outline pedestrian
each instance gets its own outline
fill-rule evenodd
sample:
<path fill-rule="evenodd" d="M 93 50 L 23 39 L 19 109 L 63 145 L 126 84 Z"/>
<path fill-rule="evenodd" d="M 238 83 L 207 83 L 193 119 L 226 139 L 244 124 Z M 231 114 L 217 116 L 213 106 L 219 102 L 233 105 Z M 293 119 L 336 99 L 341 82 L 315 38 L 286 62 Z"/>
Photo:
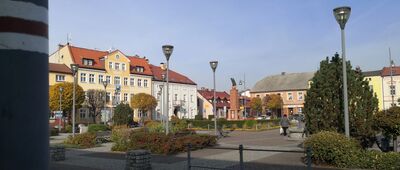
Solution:
<path fill-rule="evenodd" d="M 280 126 L 282 127 L 283 131 L 283 135 L 286 136 L 287 134 L 287 130 L 289 126 L 289 121 L 286 114 L 285 114 L 283 118 L 282 118 L 280 122 Z"/>

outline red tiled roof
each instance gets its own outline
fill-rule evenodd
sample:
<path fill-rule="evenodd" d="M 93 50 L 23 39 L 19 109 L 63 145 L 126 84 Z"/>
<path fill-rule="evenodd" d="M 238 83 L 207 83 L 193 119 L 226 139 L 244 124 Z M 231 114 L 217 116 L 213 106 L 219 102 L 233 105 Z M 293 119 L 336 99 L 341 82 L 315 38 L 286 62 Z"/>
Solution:
<path fill-rule="evenodd" d="M 107 51 L 102 51 L 90 49 L 83 48 L 79 47 L 75 47 L 70 45 L 68 45 L 68 47 L 72 56 L 73 61 L 74 63 L 79 65 L 80 68 L 85 68 L 96 69 L 105 70 L 104 61 L 102 61 L 99 59 L 109 54 Z M 92 66 L 84 65 L 83 66 L 83 61 L 84 57 L 86 59 L 92 59 L 94 62 Z"/>
<path fill-rule="evenodd" d="M 127 56 L 130 61 L 130 71 L 133 75 L 134 74 L 151 75 L 149 76 L 153 75 L 152 70 L 151 70 L 147 59 L 138 57 L 136 56 Z M 135 68 L 138 66 L 142 67 L 144 68 L 143 72 L 137 72 Z"/>
<path fill-rule="evenodd" d="M 381 76 L 390 76 L 391 74 L 391 68 L 389 67 L 385 67 L 382 69 Z M 400 75 L 400 67 L 398 66 L 394 66 L 396 67 L 392 67 L 392 75 Z"/>
<path fill-rule="evenodd" d="M 49 63 L 49 72 L 55 72 L 60 73 L 71 74 L 72 76 L 72 72 L 65 64 L 61 64 Z"/>
<path fill-rule="evenodd" d="M 208 100 L 214 99 L 213 98 L 213 90 L 210 90 L 206 89 L 204 90 L 198 90 L 198 91 L 202 96 Z M 220 92 L 216 91 L 216 98 L 224 99 L 225 97 L 228 101 L 230 97 L 230 96 L 227 92 L 223 91 L 224 92 Z"/>
<path fill-rule="evenodd" d="M 185 76 L 174 71 L 170 70 L 169 71 L 169 81 L 171 82 L 185 84 L 196 85 L 196 83 L 192 81 L 192 80 Z M 161 68 L 161 67 L 150 64 L 150 67 L 153 73 L 154 79 L 154 80 L 158 81 L 162 81 L 162 73 L 164 72 Z"/>

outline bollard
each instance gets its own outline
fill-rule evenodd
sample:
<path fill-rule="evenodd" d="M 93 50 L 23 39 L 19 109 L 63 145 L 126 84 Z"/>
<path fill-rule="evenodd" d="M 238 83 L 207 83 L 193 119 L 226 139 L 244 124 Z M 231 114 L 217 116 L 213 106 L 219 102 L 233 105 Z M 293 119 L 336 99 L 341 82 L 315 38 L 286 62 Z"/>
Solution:
<path fill-rule="evenodd" d="M 256 131 L 258 131 L 258 124 L 256 124 Z"/>
<path fill-rule="evenodd" d="M 243 159 L 243 146 L 241 143 L 239 146 L 240 163 L 240 170 L 244 170 Z"/>
<path fill-rule="evenodd" d="M 311 147 L 307 147 L 306 151 L 307 153 L 306 152 L 307 156 L 307 169 L 309 170 L 313 169 L 311 168 L 312 160 L 311 153 L 312 155 Z"/>
<path fill-rule="evenodd" d="M 187 146 L 187 169 L 190 170 L 191 170 L 191 143 L 188 143 Z"/>

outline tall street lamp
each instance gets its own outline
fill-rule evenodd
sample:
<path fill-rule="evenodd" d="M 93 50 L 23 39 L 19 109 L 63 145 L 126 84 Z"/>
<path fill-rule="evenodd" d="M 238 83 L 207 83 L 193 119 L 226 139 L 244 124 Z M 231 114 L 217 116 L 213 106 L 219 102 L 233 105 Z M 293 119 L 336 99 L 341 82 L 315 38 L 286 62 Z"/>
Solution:
<path fill-rule="evenodd" d="M 169 60 L 174 48 L 172 45 L 164 45 L 163 44 L 162 49 L 167 61 L 166 70 L 167 70 L 166 77 L 166 95 L 166 99 L 167 97 L 165 104 L 166 102 L 166 134 L 170 133 L 169 132 Z"/>
<path fill-rule="evenodd" d="M 348 102 L 347 82 L 347 74 L 346 67 L 347 67 L 345 55 L 345 33 L 344 31 L 346 22 L 348 21 L 351 12 L 351 8 L 346 6 L 342 6 L 344 7 L 338 7 L 334 9 L 333 8 L 333 13 L 337 21 L 340 26 L 341 31 L 342 53 L 343 81 L 343 85 L 344 109 L 345 129 L 345 133 L 347 137 L 350 137 L 349 124 Z"/>
<path fill-rule="evenodd" d="M 62 99 L 63 87 L 59 87 L 60 101 L 60 110 L 59 108 L 61 116 L 59 118 L 59 131 L 61 131 L 61 126 L 62 112 Z"/>
<path fill-rule="evenodd" d="M 214 121 L 215 131 L 215 135 L 218 136 L 217 129 L 217 121 L 216 104 L 216 88 L 215 73 L 218 63 L 218 61 L 211 61 L 210 64 L 211 67 L 213 72 L 213 90 L 214 88 L 213 93 L 213 105 Z"/>
<path fill-rule="evenodd" d="M 163 72 L 161 76 L 162 76 L 162 86 L 163 88 L 161 90 L 161 113 L 163 114 L 161 114 L 163 118 L 164 127 L 166 130 L 167 125 L 166 124 L 167 120 L 166 119 L 166 112 L 164 102 L 165 104 L 165 92 L 164 88 L 165 89 L 166 73 Z"/>
<path fill-rule="evenodd" d="M 73 138 L 75 135 L 75 104 L 76 96 L 75 98 L 76 88 L 76 82 L 77 76 L 76 76 L 79 69 L 79 68 L 78 64 L 71 64 L 70 66 L 72 71 L 74 80 L 73 81 L 73 101 L 72 118 L 72 128 Z"/>
<path fill-rule="evenodd" d="M 106 89 L 108 85 L 108 82 L 104 80 L 103 79 L 102 83 L 104 87 L 104 93 L 105 91 L 104 96 L 104 107 L 103 105 L 104 109 L 103 108 L 104 112 L 104 125 L 106 125 L 106 112 L 107 114 L 106 109 L 107 97 L 107 93 Z"/>
<path fill-rule="evenodd" d="M 244 117 L 248 118 L 247 117 L 246 108 L 246 101 L 247 99 L 245 94 L 244 96 L 243 97 L 244 112 Z M 245 93 L 246 94 L 246 83 L 245 76 L 243 81 L 241 80 L 239 81 L 239 85 L 243 85 L 244 94 Z M 258 117 L 258 114 L 257 115 Z"/>

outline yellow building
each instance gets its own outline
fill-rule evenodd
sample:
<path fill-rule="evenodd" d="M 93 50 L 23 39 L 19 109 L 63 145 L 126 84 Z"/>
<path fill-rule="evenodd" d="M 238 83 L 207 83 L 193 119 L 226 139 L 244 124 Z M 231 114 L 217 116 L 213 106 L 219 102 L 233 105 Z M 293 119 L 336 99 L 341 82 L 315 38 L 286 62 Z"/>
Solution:
<path fill-rule="evenodd" d="M 56 83 L 67 82 L 73 82 L 73 78 L 71 70 L 67 66 L 63 64 L 59 64 L 49 63 L 49 84 L 50 86 L 56 84 Z"/>
<path fill-rule="evenodd" d="M 376 97 L 377 97 L 378 101 L 378 106 L 379 110 L 383 110 L 384 108 L 383 103 L 383 90 L 382 86 L 383 80 L 381 74 L 381 70 L 376 70 L 378 71 L 371 71 L 363 72 L 364 77 L 365 75 L 365 81 L 366 79 L 369 83 L 370 89 L 372 89 L 373 92 Z"/>
<path fill-rule="evenodd" d="M 68 67 L 72 64 L 79 64 L 79 69 L 77 75 L 78 84 L 86 91 L 90 89 L 106 90 L 106 98 L 108 110 L 107 114 L 102 114 L 108 121 L 112 114 L 113 108 L 119 103 L 123 102 L 130 103 L 131 97 L 137 93 L 146 93 L 151 95 L 152 73 L 147 59 L 136 56 L 127 56 L 118 50 L 110 51 L 103 51 L 76 47 L 68 44 L 66 45 L 60 45 L 58 50 L 49 56 L 49 63 L 54 63 L 63 64 Z M 89 122 L 92 120 L 89 116 L 87 109 L 80 109 L 77 114 L 77 122 Z M 137 120 L 149 115 L 147 114 L 142 114 L 135 111 L 134 119 Z"/>

